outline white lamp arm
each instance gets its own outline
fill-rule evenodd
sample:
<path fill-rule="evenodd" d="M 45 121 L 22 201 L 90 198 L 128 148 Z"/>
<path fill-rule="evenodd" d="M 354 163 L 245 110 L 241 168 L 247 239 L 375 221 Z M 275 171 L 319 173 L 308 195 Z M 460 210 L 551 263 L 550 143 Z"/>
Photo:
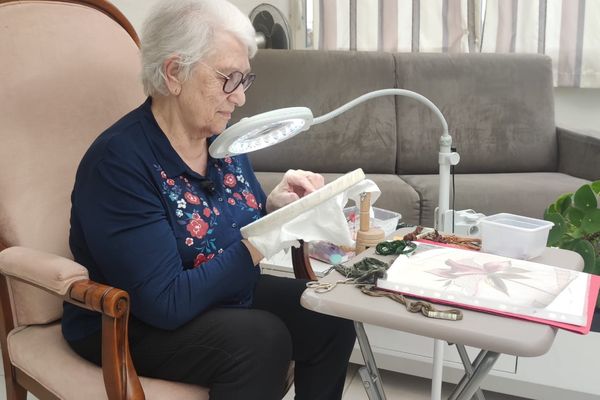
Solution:
<path fill-rule="evenodd" d="M 425 105 L 434 113 L 441 123 L 443 130 L 439 143 L 440 147 L 438 161 L 440 178 L 438 212 L 436 220 L 438 230 L 444 230 L 444 216 L 449 207 L 450 185 L 450 166 L 459 163 L 459 155 L 451 150 L 452 139 L 448 131 L 448 125 L 441 112 L 435 104 L 421 94 L 405 89 L 383 89 L 367 93 L 343 105 L 332 111 L 314 119 L 311 110 L 305 107 L 292 107 L 267 112 L 243 119 L 223 132 L 214 140 L 209 149 L 210 155 L 215 158 L 222 158 L 237 154 L 241 154 L 267 147 L 288 139 L 314 125 L 322 123 L 335 117 L 363 102 L 377 97 L 394 95 L 409 97 Z"/>
<path fill-rule="evenodd" d="M 323 123 L 339 115 L 365 101 L 378 97 L 393 95 L 404 96 L 414 99 L 424 104 L 430 108 L 441 122 L 443 129 L 443 136 L 448 135 L 448 126 L 446 121 L 438 107 L 426 97 L 418 93 L 404 89 L 383 89 L 367 93 L 347 103 L 328 113 L 314 119 L 312 125 Z"/>
<path fill-rule="evenodd" d="M 444 218 L 446 212 L 449 208 L 450 184 L 450 166 L 459 163 L 459 155 L 451 150 L 451 146 L 452 140 L 449 134 L 447 122 L 438 107 L 426 97 L 418 93 L 404 89 L 383 89 L 367 93 L 351 101 L 328 113 L 314 119 L 312 125 L 315 125 L 329 120 L 339 115 L 361 103 L 370 99 L 383 96 L 395 95 L 408 97 L 418 101 L 426 105 L 436 116 L 444 129 L 439 142 L 440 147 L 438 159 L 439 167 L 439 176 L 440 180 L 439 187 L 438 208 L 435 221 L 437 230 L 444 230 Z"/>

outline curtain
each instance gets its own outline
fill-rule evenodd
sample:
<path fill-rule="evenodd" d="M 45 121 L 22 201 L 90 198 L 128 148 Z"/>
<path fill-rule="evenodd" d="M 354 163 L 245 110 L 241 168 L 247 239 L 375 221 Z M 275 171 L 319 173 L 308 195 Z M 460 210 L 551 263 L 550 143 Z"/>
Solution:
<path fill-rule="evenodd" d="M 465 52 L 469 50 L 468 7 L 470 0 L 308 0 L 313 2 L 313 28 L 316 47 L 320 49 L 357 50 L 402 52 L 418 51 L 423 52 Z"/>
<path fill-rule="evenodd" d="M 359 50 L 399 52 L 449 52 L 541 53 L 552 57 L 555 85 L 577 87 L 600 87 L 600 0 L 305 0 L 312 2 L 313 46 L 319 49 Z"/>
<path fill-rule="evenodd" d="M 575 87 L 600 87 L 600 1 L 596 0 L 487 0 L 483 22 L 481 52 L 514 53 L 535 53 L 546 54 L 552 58 L 555 85 Z"/>

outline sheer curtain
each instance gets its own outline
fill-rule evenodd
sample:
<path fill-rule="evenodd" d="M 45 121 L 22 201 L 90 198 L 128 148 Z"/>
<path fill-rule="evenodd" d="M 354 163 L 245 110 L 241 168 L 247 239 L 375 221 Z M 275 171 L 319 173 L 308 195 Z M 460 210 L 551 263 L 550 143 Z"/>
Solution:
<path fill-rule="evenodd" d="M 402 52 L 449 52 L 541 53 L 552 57 L 556 86 L 584 87 L 600 87 L 600 0 L 306 0 L 312 3 L 313 47 L 320 49 L 360 50 Z"/>
<path fill-rule="evenodd" d="M 400 52 L 414 51 L 429 52 L 469 52 L 469 36 L 468 17 L 470 0 L 308 0 L 313 2 L 315 45 L 320 49 L 362 50 Z"/>
<path fill-rule="evenodd" d="M 600 87 L 600 1 L 596 0 L 487 0 L 485 6 L 481 52 L 493 52 L 540 53 L 552 57 L 555 86 L 579 87 Z"/>

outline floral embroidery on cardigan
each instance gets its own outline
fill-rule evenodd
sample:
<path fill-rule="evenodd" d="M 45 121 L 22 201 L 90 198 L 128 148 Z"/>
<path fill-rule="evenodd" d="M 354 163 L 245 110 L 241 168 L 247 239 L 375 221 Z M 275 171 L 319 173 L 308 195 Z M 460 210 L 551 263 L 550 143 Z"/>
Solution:
<path fill-rule="evenodd" d="M 171 202 L 176 204 L 175 214 L 177 224 L 185 226 L 188 236 L 184 238 L 185 245 L 198 251 L 193 264 L 194 268 L 215 257 L 215 254 L 224 252 L 222 248 L 218 248 L 215 243 L 216 239 L 212 235 L 214 230 L 219 224 L 219 217 L 222 213 L 217 206 L 212 206 L 208 203 L 205 192 L 197 190 L 196 186 L 191 184 L 189 179 L 185 176 L 169 177 L 160 165 L 154 164 L 155 170 L 160 174 L 162 194 Z M 222 182 L 217 182 L 217 187 L 221 183 L 228 207 L 235 207 L 244 211 L 252 213 L 251 219 L 256 220 L 260 217 L 263 204 L 258 202 L 251 190 L 249 182 L 245 179 L 242 168 L 232 158 L 228 157 L 220 163 L 215 161 L 214 166 L 222 180 Z"/>

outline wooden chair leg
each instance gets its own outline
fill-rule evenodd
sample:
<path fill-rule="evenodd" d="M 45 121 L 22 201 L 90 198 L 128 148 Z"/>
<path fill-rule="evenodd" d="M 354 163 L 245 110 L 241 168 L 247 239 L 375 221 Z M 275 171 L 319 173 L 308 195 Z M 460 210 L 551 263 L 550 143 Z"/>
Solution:
<path fill-rule="evenodd" d="M 7 335 L 14 328 L 14 324 L 8 289 L 8 284 L 5 276 L 3 274 L 0 278 L 0 344 L 2 355 L 2 360 L 4 369 L 6 393 L 7 400 L 26 400 L 27 392 L 17 381 L 15 375 L 15 370 L 10 361 L 8 351 Z M 0 243 L 0 250 L 6 247 Z"/>
<path fill-rule="evenodd" d="M 6 385 L 5 383 L 6 391 L 6 400 L 26 400 L 27 396 L 27 391 L 21 386 L 18 383 L 11 372 L 12 371 L 5 371 L 5 377 Z"/>

